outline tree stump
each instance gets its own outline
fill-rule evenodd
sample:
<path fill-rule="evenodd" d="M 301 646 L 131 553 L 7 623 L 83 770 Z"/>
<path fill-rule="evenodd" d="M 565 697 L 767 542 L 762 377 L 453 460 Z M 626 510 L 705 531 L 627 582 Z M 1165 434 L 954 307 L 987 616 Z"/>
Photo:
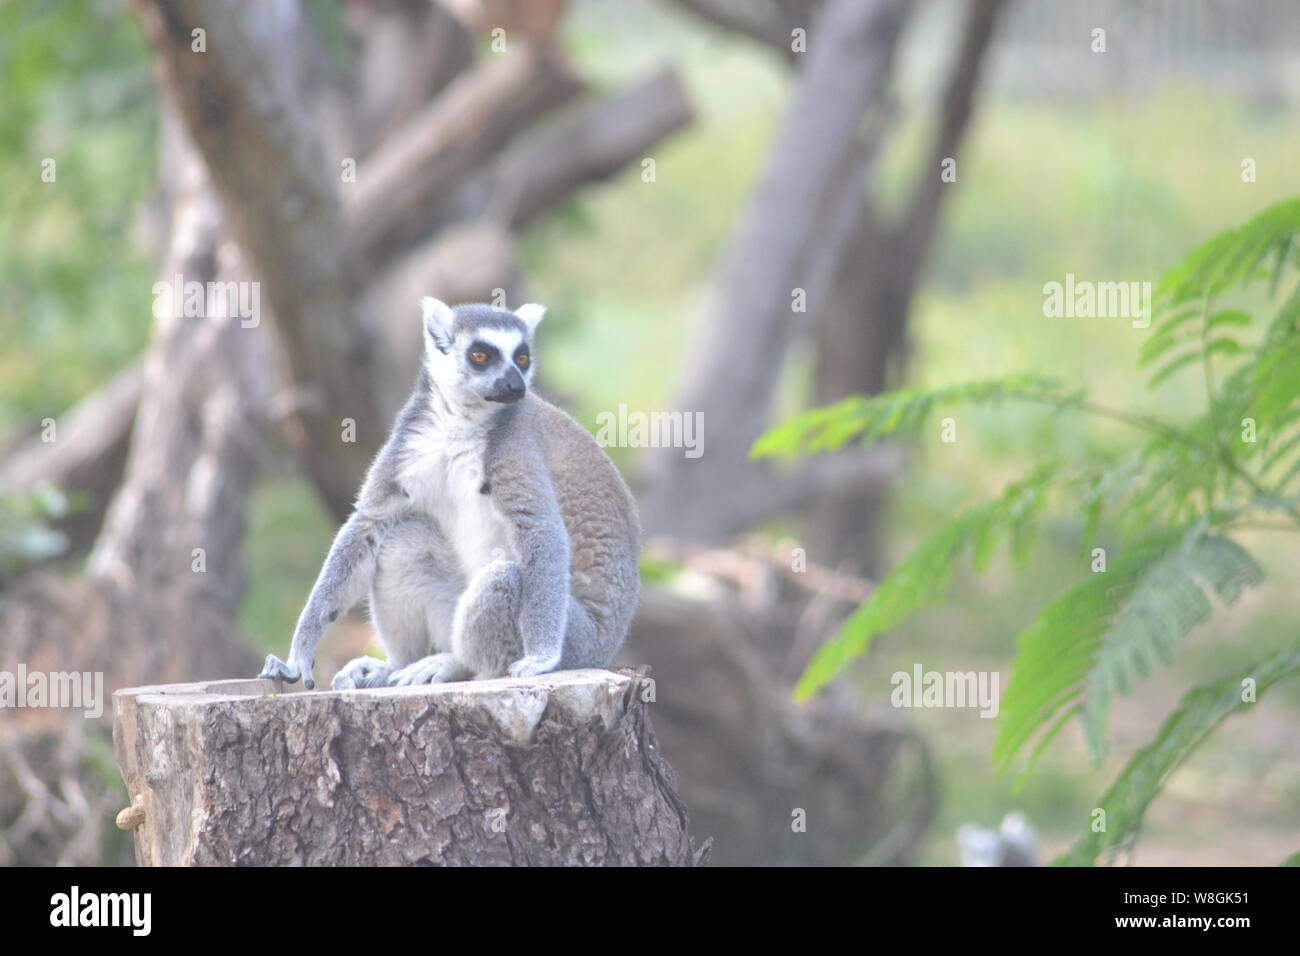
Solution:
<path fill-rule="evenodd" d="M 119 816 L 119 826 L 134 827 L 137 862 L 144 865 L 690 865 L 701 863 L 707 851 L 694 848 L 673 771 L 659 752 L 643 694 L 643 676 L 635 671 L 579 670 L 536 677 L 383 689 L 286 693 L 276 680 L 240 680 L 133 688 L 114 693 L 116 754 L 133 806 Z"/>

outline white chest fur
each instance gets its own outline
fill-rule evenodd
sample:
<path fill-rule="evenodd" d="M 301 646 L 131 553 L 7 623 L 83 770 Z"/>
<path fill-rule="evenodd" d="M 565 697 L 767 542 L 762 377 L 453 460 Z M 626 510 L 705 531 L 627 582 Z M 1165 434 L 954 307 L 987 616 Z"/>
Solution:
<path fill-rule="evenodd" d="M 484 493 L 485 432 L 480 429 L 450 429 L 429 421 L 413 429 L 408 435 L 399 472 L 399 482 L 411 497 L 411 506 L 432 516 L 449 540 L 467 576 L 494 560 L 515 558 L 506 523 L 494 506 L 490 495 Z"/>

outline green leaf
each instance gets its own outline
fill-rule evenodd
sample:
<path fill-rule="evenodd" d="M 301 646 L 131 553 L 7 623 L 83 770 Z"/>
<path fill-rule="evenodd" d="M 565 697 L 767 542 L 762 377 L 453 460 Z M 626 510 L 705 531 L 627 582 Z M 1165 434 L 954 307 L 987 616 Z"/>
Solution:
<path fill-rule="evenodd" d="M 1244 350 L 1239 343 L 1229 337 L 1220 337 L 1210 341 L 1203 349 L 1199 344 L 1191 351 L 1173 360 L 1156 373 L 1149 381 L 1148 388 L 1153 389 L 1172 375 L 1186 366 L 1201 359 L 1203 355 L 1221 354 L 1226 355 L 1240 355 Z"/>
<path fill-rule="evenodd" d="M 1300 338 L 1267 351 L 1255 363 L 1253 372 L 1255 396 L 1252 411 L 1258 427 L 1263 428 L 1273 423 L 1282 412 L 1286 411 L 1300 394 Z"/>
<path fill-rule="evenodd" d="M 1238 282 L 1245 282 L 1257 276 L 1259 264 L 1271 253 L 1290 246 L 1293 237 L 1300 229 L 1300 198 L 1277 202 L 1240 227 L 1220 233 L 1195 248 L 1178 264 L 1166 272 L 1157 284 L 1155 295 L 1159 309 L 1172 309 L 1184 303 L 1216 297 Z"/>
<path fill-rule="evenodd" d="M 1156 536 L 1123 550 L 1109 565 L 1049 604 L 1018 640 L 1019 651 L 1012 665 L 1012 678 L 1002 703 L 1002 726 L 992 754 L 1000 770 L 1006 770 L 1036 732 L 1068 710 L 1079 714 L 1094 762 L 1103 757 L 1106 719 L 1112 694 L 1127 692 L 1135 681 L 1171 659 L 1177 640 L 1208 618 L 1212 609 L 1207 589 L 1225 603 L 1233 603 L 1244 589 L 1262 581 L 1263 570 L 1241 547 L 1227 538 L 1205 533 L 1199 524 L 1190 530 Z"/>
<path fill-rule="evenodd" d="M 940 600 L 946 593 L 954 570 L 963 552 L 978 540 L 977 553 L 985 556 L 997 539 L 1009 533 L 1028 534 L 1021 525 L 1031 521 L 1041 507 L 1045 487 L 1055 473 L 1055 462 L 1041 464 L 1026 480 L 1009 486 L 1000 498 L 962 514 L 921 545 L 880 582 L 871 595 L 812 658 L 794 690 L 795 699 L 807 700 L 855 659 L 867 652 L 876 636 L 898 625 L 909 615 Z"/>
<path fill-rule="evenodd" d="M 1161 355 L 1176 345 L 1196 342 L 1200 334 L 1200 328 L 1189 325 L 1187 320 L 1201 316 L 1202 309 L 1194 307 L 1186 307 L 1175 312 L 1173 316 L 1164 320 L 1142 346 L 1139 355 L 1139 367 L 1145 367 Z M 1252 321 L 1251 315 L 1239 310 L 1222 310 L 1208 317 L 1202 325 L 1208 329 L 1226 326 L 1249 326 Z"/>
<path fill-rule="evenodd" d="M 791 457 L 835 451 L 854 439 L 868 442 L 919 429 L 937 406 L 967 403 L 987 403 L 1010 399 L 1030 399 L 1065 406 L 1071 401 L 1056 382 L 1036 376 L 1022 375 L 1003 379 L 927 389 L 909 388 L 895 390 L 869 397 L 852 396 L 830 406 L 812 409 L 770 429 L 756 440 L 750 451 L 750 458 Z"/>
<path fill-rule="evenodd" d="M 1096 805 L 1106 813 L 1105 832 L 1088 831 L 1067 852 L 1053 861 L 1054 865 L 1086 866 L 1095 864 L 1105 851 L 1121 847 L 1135 839 L 1147 808 L 1169 777 L 1213 732 L 1226 718 L 1252 706 L 1242 699 L 1244 681 L 1253 680 L 1257 698 L 1280 681 L 1300 674 L 1300 641 L 1239 672 L 1194 688 L 1184 695 L 1177 710 L 1168 717 L 1151 743 L 1135 754 Z M 1284 865 L 1298 865 L 1300 853 L 1288 858 Z"/>

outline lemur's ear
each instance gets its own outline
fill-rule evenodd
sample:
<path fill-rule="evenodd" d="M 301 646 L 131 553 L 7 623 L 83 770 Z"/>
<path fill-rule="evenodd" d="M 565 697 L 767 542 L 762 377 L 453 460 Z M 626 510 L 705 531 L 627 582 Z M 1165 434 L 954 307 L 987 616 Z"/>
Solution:
<path fill-rule="evenodd" d="M 515 310 L 515 314 L 526 324 L 530 337 L 534 332 L 546 313 L 546 306 L 534 303 L 530 303 L 521 306 Z"/>
<path fill-rule="evenodd" d="M 435 347 L 444 354 L 448 352 L 452 343 L 452 330 L 454 322 L 454 311 L 446 304 L 435 297 L 422 297 L 421 304 L 424 326 Z"/>

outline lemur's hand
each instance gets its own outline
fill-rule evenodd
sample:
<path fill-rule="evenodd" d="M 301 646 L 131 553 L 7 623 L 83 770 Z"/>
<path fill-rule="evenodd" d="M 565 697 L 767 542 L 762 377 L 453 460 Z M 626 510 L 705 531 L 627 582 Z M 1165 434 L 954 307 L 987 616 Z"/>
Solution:
<path fill-rule="evenodd" d="M 279 680 L 289 683 L 294 683 L 302 679 L 306 689 L 310 690 L 314 688 L 314 680 L 312 674 L 312 667 L 313 661 L 307 661 L 304 666 L 295 663 L 295 655 L 291 652 L 289 663 L 284 662 L 274 655 L 268 655 L 262 671 L 258 677 Z"/>

